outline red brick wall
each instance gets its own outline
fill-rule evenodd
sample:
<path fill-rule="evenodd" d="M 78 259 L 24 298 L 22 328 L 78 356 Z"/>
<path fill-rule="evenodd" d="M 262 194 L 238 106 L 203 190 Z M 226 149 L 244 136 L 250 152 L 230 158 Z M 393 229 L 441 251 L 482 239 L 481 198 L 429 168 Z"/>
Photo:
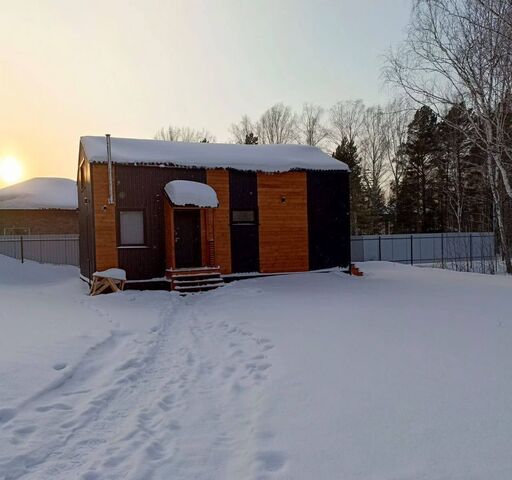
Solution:
<path fill-rule="evenodd" d="M 39 234 L 79 234 L 78 221 L 78 211 L 68 210 L 0 210 L 0 235 L 4 235 L 5 228 L 30 228 L 30 234 L 36 235 Z"/>

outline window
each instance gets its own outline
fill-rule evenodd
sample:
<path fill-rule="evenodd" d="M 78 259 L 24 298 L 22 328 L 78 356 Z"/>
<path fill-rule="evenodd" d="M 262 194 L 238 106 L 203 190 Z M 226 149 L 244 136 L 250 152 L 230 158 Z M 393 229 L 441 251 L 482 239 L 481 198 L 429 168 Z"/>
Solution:
<path fill-rule="evenodd" d="M 232 210 L 232 224 L 256 224 L 256 210 Z"/>
<path fill-rule="evenodd" d="M 30 228 L 26 227 L 5 227 L 4 230 L 4 235 L 29 235 L 30 233 Z"/>
<path fill-rule="evenodd" d="M 144 245 L 145 241 L 144 228 L 144 211 L 119 211 L 120 227 L 120 245 Z"/>

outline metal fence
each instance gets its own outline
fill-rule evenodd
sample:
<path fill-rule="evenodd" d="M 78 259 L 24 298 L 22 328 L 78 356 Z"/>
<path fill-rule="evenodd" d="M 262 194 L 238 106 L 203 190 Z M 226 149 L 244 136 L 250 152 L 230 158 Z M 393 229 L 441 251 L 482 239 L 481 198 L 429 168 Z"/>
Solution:
<path fill-rule="evenodd" d="M 493 233 L 454 233 L 395 235 L 375 235 L 351 236 L 352 262 L 374 261 L 378 260 L 411 264 L 436 264 L 456 268 L 462 267 L 466 270 L 474 269 L 475 264 L 480 271 L 483 265 L 496 260 L 495 237 Z M 21 260 L 31 260 L 42 263 L 73 265 L 79 266 L 79 235 L 18 235 L 16 236 L 0 236 L 0 253 Z"/>
<path fill-rule="evenodd" d="M 21 260 L 19 261 L 31 260 L 42 263 L 60 264 L 79 266 L 79 235 L 26 235 L 0 236 L 0 254 Z"/>
<path fill-rule="evenodd" d="M 378 260 L 411 264 L 440 264 L 444 265 L 451 262 L 464 262 L 471 265 L 475 262 L 484 261 L 491 261 L 496 258 L 495 239 L 494 233 L 490 232 L 482 233 L 451 233 L 396 235 L 375 235 L 351 236 L 352 261 L 357 262 Z"/>

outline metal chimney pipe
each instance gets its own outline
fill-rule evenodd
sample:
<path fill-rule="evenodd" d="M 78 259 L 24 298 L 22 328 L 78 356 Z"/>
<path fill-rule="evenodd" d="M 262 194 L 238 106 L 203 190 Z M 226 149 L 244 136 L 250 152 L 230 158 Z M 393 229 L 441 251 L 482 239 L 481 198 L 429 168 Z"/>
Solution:
<path fill-rule="evenodd" d="M 108 204 L 112 205 L 112 204 L 116 203 L 114 201 L 113 189 L 112 166 L 111 143 L 110 134 L 106 134 L 107 157 L 108 177 L 108 185 L 109 189 L 108 196 Z"/>

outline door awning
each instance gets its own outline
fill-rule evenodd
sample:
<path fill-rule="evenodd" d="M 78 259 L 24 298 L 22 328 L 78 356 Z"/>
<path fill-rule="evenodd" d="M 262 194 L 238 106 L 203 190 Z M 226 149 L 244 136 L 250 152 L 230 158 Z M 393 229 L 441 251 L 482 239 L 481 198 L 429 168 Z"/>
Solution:
<path fill-rule="evenodd" d="M 166 184 L 164 188 L 165 192 L 173 206 L 186 207 L 211 208 L 216 208 L 219 204 L 217 195 L 215 191 L 211 186 L 199 182 L 183 180 L 175 180 Z"/>

